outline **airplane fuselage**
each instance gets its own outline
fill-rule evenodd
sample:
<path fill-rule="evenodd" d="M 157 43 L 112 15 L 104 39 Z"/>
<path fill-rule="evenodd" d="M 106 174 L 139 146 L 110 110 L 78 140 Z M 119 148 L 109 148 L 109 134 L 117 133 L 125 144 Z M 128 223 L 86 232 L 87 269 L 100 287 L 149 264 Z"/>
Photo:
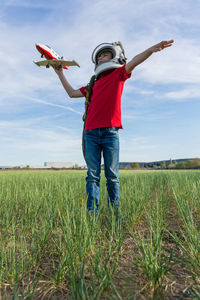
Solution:
<path fill-rule="evenodd" d="M 45 57 L 47 59 L 60 59 L 59 55 L 50 47 L 48 45 L 36 44 L 36 46 L 37 50 L 41 53 L 42 57 Z"/>
<path fill-rule="evenodd" d="M 56 59 L 54 60 L 62 59 L 50 46 L 42 44 L 36 44 L 36 46 L 37 50 L 41 53 L 41 57 L 43 57 L 47 59 L 47 60 Z M 65 66 L 62 68 L 68 69 L 67 66 Z"/>

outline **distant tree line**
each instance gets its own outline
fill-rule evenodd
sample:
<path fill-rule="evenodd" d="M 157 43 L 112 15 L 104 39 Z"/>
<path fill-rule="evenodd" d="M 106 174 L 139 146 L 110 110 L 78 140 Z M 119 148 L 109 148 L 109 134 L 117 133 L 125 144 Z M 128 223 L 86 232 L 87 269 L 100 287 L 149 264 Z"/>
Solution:
<path fill-rule="evenodd" d="M 186 161 L 179 162 L 175 164 L 169 165 L 168 168 L 183 169 L 200 169 L 200 160 L 199 158 L 195 158 L 197 159 L 194 159 Z"/>
<path fill-rule="evenodd" d="M 123 169 L 200 169 L 200 158 L 195 158 L 197 159 L 193 159 L 184 161 L 177 162 L 170 159 L 168 162 L 164 161 L 162 163 L 158 163 L 150 164 L 147 163 L 141 166 L 139 162 L 134 162 L 127 165 L 123 167 L 120 168 Z"/>

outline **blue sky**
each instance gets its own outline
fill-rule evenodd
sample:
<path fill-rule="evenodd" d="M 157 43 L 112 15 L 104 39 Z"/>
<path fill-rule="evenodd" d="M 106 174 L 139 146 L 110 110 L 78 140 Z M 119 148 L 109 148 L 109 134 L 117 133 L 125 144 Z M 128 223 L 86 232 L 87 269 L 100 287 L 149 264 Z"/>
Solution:
<path fill-rule="evenodd" d="M 88 83 L 94 67 L 91 61 L 91 53 L 99 43 L 119 41 L 123 43 L 128 60 L 149 47 L 163 40 L 175 39 L 175 43 L 172 47 L 153 55 L 133 71 L 132 78 L 126 82 L 122 99 L 122 120 L 124 129 L 120 131 L 120 161 L 149 161 L 196 157 L 200 157 L 200 120 L 199 116 L 200 106 L 200 42 L 199 38 L 200 26 L 200 0 L 176 0 L 126 0 L 122 2 L 118 0 L 83 0 L 63 1 L 41 0 L 0 0 L 0 37 L 1 41 L 0 58 L 0 165 L 41 165 L 46 161 L 69 161 L 83 165 L 84 161 L 81 149 L 82 121 L 81 117 L 84 110 L 84 98 L 76 99 L 70 99 L 62 87 L 53 69 L 39 68 L 33 64 L 33 60 L 39 60 L 40 56 L 35 47 L 35 43 L 48 44 L 61 55 L 68 59 L 75 59 L 82 68 L 72 67 L 68 70 L 64 71 L 67 78 L 74 88 L 78 88 Z"/>

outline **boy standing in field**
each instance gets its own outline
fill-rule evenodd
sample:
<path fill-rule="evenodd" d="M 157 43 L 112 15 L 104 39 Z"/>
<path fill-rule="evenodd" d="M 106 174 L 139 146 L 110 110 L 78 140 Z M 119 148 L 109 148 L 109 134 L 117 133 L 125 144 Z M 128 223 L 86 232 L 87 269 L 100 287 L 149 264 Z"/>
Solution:
<path fill-rule="evenodd" d="M 109 199 L 109 203 L 117 212 L 119 207 L 119 179 L 118 175 L 119 163 L 119 142 L 118 129 L 122 128 L 121 117 L 121 98 L 125 81 L 131 77 L 131 73 L 135 67 L 147 59 L 154 53 L 171 46 L 174 41 L 171 40 L 167 41 L 163 41 L 151 47 L 134 57 L 127 64 L 125 56 L 124 50 L 120 42 L 110 43 L 103 43 L 96 47 L 91 58 L 95 64 L 95 80 L 93 86 L 89 105 L 87 111 L 84 133 L 85 145 L 85 158 L 88 170 L 86 180 L 87 204 L 87 210 L 97 213 L 99 207 L 100 187 L 101 155 L 103 154 L 107 188 Z M 54 68 L 65 90 L 71 98 L 83 97 L 87 97 L 88 85 L 75 90 L 69 83 L 63 73 L 62 68 Z"/>

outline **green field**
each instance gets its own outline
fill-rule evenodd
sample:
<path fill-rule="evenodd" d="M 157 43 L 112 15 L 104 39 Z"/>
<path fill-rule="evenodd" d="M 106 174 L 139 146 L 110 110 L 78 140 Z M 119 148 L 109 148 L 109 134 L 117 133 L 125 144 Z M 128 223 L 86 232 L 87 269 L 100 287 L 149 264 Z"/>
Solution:
<path fill-rule="evenodd" d="M 135 299 L 200 299 L 200 171 L 157 171 L 120 171 L 120 177 L 121 207 L 120 218 L 116 220 L 113 214 L 108 210 L 105 180 L 103 174 L 101 181 L 101 202 L 99 214 L 97 220 L 86 212 L 85 171 L 0 171 L 0 299 Z"/>

